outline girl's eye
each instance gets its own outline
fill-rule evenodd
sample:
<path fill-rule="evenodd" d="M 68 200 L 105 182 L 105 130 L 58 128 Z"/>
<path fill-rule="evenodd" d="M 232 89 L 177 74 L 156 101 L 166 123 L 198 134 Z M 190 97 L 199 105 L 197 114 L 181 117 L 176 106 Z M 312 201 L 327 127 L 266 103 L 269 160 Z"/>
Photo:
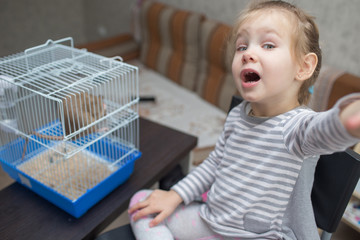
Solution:
<path fill-rule="evenodd" d="M 272 49 L 276 47 L 272 44 L 264 44 L 263 47 L 265 49 Z"/>
<path fill-rule="evenodd" d="M 248 48 L 246 47 L 248 46 L 242 45 L 237 47 L 237 51 L 244 51 Z"/>

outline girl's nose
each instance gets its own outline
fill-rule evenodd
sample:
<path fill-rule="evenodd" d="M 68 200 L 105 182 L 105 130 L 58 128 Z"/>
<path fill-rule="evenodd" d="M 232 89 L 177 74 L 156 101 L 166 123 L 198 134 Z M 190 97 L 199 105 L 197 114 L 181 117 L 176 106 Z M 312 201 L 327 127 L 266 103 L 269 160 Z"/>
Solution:
<path fill-rule="evenodd" d="M 242 61 L 243 64 L 251 62 L 256 62 L 256 56 L 253 54 L 249 52 L 246 52 L 243 54 Z"/>

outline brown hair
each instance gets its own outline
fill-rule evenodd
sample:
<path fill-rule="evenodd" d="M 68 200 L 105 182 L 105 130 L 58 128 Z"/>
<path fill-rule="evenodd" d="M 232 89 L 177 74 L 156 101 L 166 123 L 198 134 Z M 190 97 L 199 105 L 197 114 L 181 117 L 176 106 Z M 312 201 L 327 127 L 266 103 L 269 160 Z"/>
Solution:
<path fill-rule="evenodd" d="M 299 61 L 303 56 L 311 52 L 316 54 L 318 59 L 318 63 L 312 76 L 303 83 L 298 94 L 298 100 L 300 104 L 305 104 L 309 101 L 310 95 L 309 88 L 315 83 L 320 71 L 322 59 L 322 55 L 319 43 L 319 33 L 318 28 L 314 21 L 314 17 L 309 15 L 301 9 L 289 3 L 282 1 L 254 1 L 252 0 L 248 8 L 243 11 L 238 18 L 234 26 L 230 41 L 231 41 L 233 47 L 239 27 L 255 13 L 266 10 L 280 10 L 292 17 L 294 23 L 293 34 L 292 34 L 294 42 L 292 47 L 293 47 L 295 54 L 295 59 Z"/>

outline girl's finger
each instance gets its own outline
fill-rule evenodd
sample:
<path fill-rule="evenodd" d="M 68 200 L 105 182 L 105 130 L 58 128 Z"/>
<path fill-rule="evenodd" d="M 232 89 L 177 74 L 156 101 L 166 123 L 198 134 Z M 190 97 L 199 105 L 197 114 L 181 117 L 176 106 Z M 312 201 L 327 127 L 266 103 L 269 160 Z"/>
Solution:
<path fill-rule="evenodd" d="M 168 213 L 167 215 L 166 212 L 162 211 L 164 212 L 160 212 L 149 224 L 149 227 L 154 227 L 160 223 L 164 220 L 165 220 L 166 217 L 168 217 Z"/>
<path fill-rule="evenodd" d="M 347 127 L 351 129 L 355 129 L 360 127 L 360 113 L 359 113 L 355 115 L 350 117 L 347 122 Z"/>
<path fill-rule="evenodd" d="M 143 217 L 153 214 L 160 212 L 160 211 L 153 208 L 148 207 L 144 207 L 146 208 L 143 208 L 137 212 L 136 213 L 133 217 L 134 222 L 135 221 Z"/>
<path fill-rule="evenodd" d="M 139 202 L 135 204 L 130 208 L 128 209 L 128 213 L 131 214 L 136 211 L 140 209 L 144 208 L 149 205 L 148 204 L 148 203 L 145 199 L 144 201 Z"/>

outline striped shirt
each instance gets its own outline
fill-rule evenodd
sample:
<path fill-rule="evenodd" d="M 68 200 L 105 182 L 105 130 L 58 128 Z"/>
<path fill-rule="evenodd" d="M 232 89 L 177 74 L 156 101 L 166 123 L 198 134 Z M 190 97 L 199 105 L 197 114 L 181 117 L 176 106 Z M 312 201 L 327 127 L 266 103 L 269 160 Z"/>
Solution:
<path fill-rule="evenodd" d="M 285 229 L 292 229 L 285 224 L 292 225 L 289 214 L 293 211 L 302 211 L 310 210 L 308 222 L 313 223 L 313 232 L 316 232 L 316 226 L 312 212 L 310 196 L 315 166 L 320 155 L 343 150 L 360 140 L 350 136 L 339 121 L 339 106 L 327 112 L 317 113 L 305 107 L 300 107 L 275 117 L 265 118 L 252 117 L 248 115 L 250 104 L 244 101 L 229 113 L 221 135 L 214 150 L 205 161 L 185 178 L 172 188 L 181 196 L 185 204 L 192 202 L 196 197 L 209 190 L 207 203 L 202 206 L 200 215 L 214 231 L 224 236 L 237 237 L 244 239 L 293 239 L 286 237 Z M 294 191 L 299 191 L 309 195 L 304 197 L 306 209 L 289 209 L 292 201 L 300 201 L 297 199 L 293 199 Z M 311 179 L 305 184 L 297 184 L 300 176 Z M 310 166 L 305 173 L 300 174 L 306 164 Z"/>

